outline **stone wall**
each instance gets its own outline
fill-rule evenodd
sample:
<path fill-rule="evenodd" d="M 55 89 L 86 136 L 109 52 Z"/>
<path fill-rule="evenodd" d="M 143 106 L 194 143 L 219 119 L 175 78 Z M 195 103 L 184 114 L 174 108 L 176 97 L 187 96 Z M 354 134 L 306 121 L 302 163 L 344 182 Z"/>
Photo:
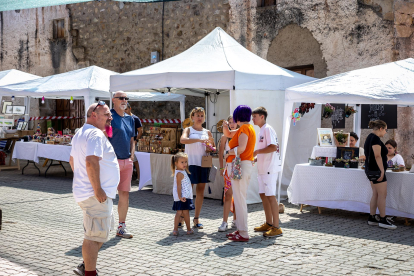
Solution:
<path fill-rule="evenodd" d="M 0 12 L 0 22 L 1 26 L 0 39 L 0 70 L 17 69 L 40 76 L 47 76 L 72 70 L 77 69 L 77 65 L 71 50 L 72 39 L 69 33 L 69 12 L 65 5 L 49 7 Z M 53 19 L 65 19 L 65 37 L 60 39 L 53 39 Z"/>
<path fill-rule="evenodd" d="M 229 6 L 225 0 L 184 0 L 175 2 L 156 3 L 100 2 L 90 2 L 68 5 L 72 18 L 72 31 L 75 55 L 78 61 L 103 67 L 120 73 L 141 68 L 150 65 L 150 53 L 158 50 L 160 57 L 165 59 L 181 53 L 193 45 L 216 27 L 227 29 L 229 18 Z M 162 45 L 162 14 L 164 4 L 164 52 Z"/>
<path fill-rule="evenodd" d="M 132 111 L 132 113 L 136 115 L 142 119 L 180 119 L 180 102 L 130 102 Z M 191 110 L 195 107 L 201 106 L 204 107 L 205 103 L 204 97 L 188 96 L 187 94 L 185 101 L 185 114 L 186 118 L 189 117 Z"/>

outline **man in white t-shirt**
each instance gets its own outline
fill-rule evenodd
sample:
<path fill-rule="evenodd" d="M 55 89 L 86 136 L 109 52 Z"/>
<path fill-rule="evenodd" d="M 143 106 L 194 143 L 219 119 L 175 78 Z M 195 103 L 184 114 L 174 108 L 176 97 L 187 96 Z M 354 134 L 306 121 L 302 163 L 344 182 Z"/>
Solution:
<path fill-rule="evenodd" d="M 257 232 L 263 232 L 264 237 L 277 237 L 283 235 L 282 230 L 279 226 L 279 208 L 276 196 L 276 190 L 278 175 L 281 169 L 279 146 L 276 133 L 272 127 L 266 123 L 267 115 L 267 110 L 263 107 L 258 107 L 252 111 L 252 119 L 254 124 L 260 127 L 259 140 L 257 144 L 257 150 L 254 151 L 254 155 L 257 159 L 259 193 L 263 204 L 266 220 L 264 224 L 253 229 Z"/>
<path fill-rule="evenodd" d="M 73 190 L 74 198 L 83 211 L 84 240 L 82 247 L 82 252 L 84 263 L 78 265 L 74 271 L 77 275 L 94 276 L 98 275 L 96 271 L 96 264 L 99 250 L 104 242 L 108 240 L 110 230 L 113 228 L 114 219 L 112 214 L 113 200 L 116 196 L 117 187 L 120 179 L 119 166 L 115 152 L 105 133 L 105 127 L 111 124 L 112 116 L 109 108 L 102 100 L 98 103 L 92 104 L 87 111 L 87 121 L 82 128 L 79 129 L 72 141 L 72 147 L 70 159 L 70 164 L 74 173 L 73 182 Z"/>

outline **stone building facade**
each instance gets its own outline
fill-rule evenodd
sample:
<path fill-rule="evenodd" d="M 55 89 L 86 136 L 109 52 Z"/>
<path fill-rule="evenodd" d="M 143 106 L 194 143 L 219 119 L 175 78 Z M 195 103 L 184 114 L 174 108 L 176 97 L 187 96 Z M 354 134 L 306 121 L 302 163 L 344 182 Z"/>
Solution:
<path fill-rule="evenodd" d="M 158 50 L 161 59 L 169 58 L 186 50 L 216 27 L 221 27 L 252 52 L 280 66 L 297 71 L 302 69 L 319 78 L 357 69 L 394 61 L 414 56 L 414 0 L 408 0 L 205 0 L 185 0 L 162 3 L 133 3 L 103 0 L 84 3 L 15 11 L 0 12 L 1 29 L 0 46 L 0 71 L 14 68 L 42 76 L 46 76 L 93 65 L 123 73 L 150 65 L 150 53 Z M 414 138 L 413 109 L 409 107 L 399 107 L 399 129 L 388 134 L 401 145 L 400 150 L 405 157 L 414 153 Z M 178 103 L 133 103 L 134 112 L 143 117 L 178 118 Z M 53 114 L 53 102 L 46 108 L 35 107 L 31 116 Z M 187 97 L 187 114 L 192 106 L 204 106 L 204 98 Z M 63 37 L 55 37 L 56 20 L 63 20 Z M 346 130 L 352 129 L 352 119 L 348 119 Z M 323 119 L 322 126 L 329 126 L 329 122 Z M 367 133 L 363 132 L 362 143 Z"/>

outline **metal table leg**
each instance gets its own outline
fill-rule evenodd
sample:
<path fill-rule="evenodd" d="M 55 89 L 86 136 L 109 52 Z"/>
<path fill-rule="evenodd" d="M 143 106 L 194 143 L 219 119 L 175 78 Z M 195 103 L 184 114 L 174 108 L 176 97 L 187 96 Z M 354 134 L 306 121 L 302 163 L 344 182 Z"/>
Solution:
<path fill-rule="evenodd" d="M 61 161 L 57 161 L 60 163 L 56 164 L 53 164 L 53 160 L 54 162 L 55 160 L 50 159 L 50 163 L 45 172 L 45 177 L 47 176 L 47 172 L 51 166 L 61 166 L 63 169 L 65 173 L 65 176 L 67 176 L 67 172 Z"/>
<path fill-rule="evenodd" d="M 37 167 L 35 162 L 33 161 L 28 160 L 27 164 L 22 169 L 22 176 L 24 173 L 24 169 L 31 163 L 33 163 L 35 167 L 38 171 L 39 173 L 39 177 L 41 174 L 40 169 Z"/>

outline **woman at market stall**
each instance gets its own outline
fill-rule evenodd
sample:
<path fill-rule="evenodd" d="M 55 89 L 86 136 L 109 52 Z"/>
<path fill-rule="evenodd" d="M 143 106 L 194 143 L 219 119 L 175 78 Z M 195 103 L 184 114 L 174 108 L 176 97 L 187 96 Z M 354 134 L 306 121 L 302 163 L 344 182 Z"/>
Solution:
<path fill-rule="evenodd" d="M 203 203 L 205 186 L 208 181 L 209 173 L 210 169 L 202 167 L 201 166 L 202 157 L 206 155 L 206 150 L 209 151 L 206 145 L 210 145 L 214 148 L 215 146 L 213 137 L 210 131 L 202 127 L 202 125 L 205 121 L 205 112 L 203 107 L 196 107 L 191 111 L 190 116 L 191 119 L 194 124 L 184 130 L 179 143 L 185 144 L 185 152 L 188 156 L 188 162 L 190 174 L 189 176 L 192 186 L 196 185 L 195 215 L 193 220 L 194 228 L 203 229 L 203 225 L 199 221 L 199 217 Z"/>
<path fill-rule="evenodd" d="M 356 144 L 359 139 L 358 135 L 354 132 L 350 132 L 350 141 L 349 146 L 353 148 L 356 148 Z M 361 147 L 359 147 L 359 159 L 365 160 L 366 158 L 365 154 L 364 153 L 364 149 Z"/>
<path fill-rule="evenodd" d="M 252 172 L 254 159 L 253 155 L 256 141 L 256 135 L 253 127 L 250 123 L 252 111 L 251 108 L 245 105 L 240 105 L 234 110 L 233 119 L 240 128 L 235 131 L 230 131 L 227 122 L 223 123 L 223 132 L 228 138 L 233 137 L 229 143 L 230 151 L 225 154 L 235 154 L 235 164 L 233 164 L 232 169 L 233 178 L 232 183 L 234 202 L 237 215 L 237 224 L 236 222 L 237 231 L 227 235 L 228 239 L 234 241 L 240 241 L 245 242 L 249 241 L 247 218 L 248 218 L 246 197 L 247 199 L 247 190 L 250 180 Z M 241 177 L 238 178 L 240 171 L 236 171 L 239 166 L 241 167 Z"/>
<path fill-rule="evenodd" d="M 231 225 L 231 229 L 232 228 L 236 227 L 236 212 L 234 207 L 233 198 L 233 190 L 231 186 L 230 170 L 232 162 L 235 156 L 233 155 L 227 155 L 227 158 L 224 158 L 225 152 L 230 150 L 229 143 L 231 139 L 223 135 L 220 140 L 219 154 L 220 170 L 221 175 L 224 177 L 224 187 L 223 220 L 221 225 L 218 229 L 218 231 L 222 232 L 227 230 L 228 226 L 227 222 L 230 211 L 234 212 L 233 213 L 233 221 Z M 235 130 L 238 128 L 231 115 L 227 119 L 230 130 Z M 224 165 L 224 160 L 227 162 Z"/>
<path fill-rule="evenodd" d="M 403 157 L 399 154 L 397 152 L 397 142 L 391 139 L 384 143 L 388 150 L 387 159 L 388 167 L 393 167 L 391 166 L 397 165 L 403 167 L 405 167 L 405 163 Z"/>
<path fill-rule="evenodd" d="M 387 158 L 388 150 L 380 138 L 384 136 L 387 132 L 387 126 L 385 122 L 381 120 L 377 120 L 369 122 L 369 128 L 372 129 L 372 133 L 368 135 L 364 147 L 366 157 L 365 166 L 365 170 L 368 180 L 370 180 L 371 186 L 373 192 L 370 204 L 370 214 L 368 220 L 368 225 L 377 225 L 380 227 L 388 229 L 396 229 L 397 227 L 390 222 L 386 217 L 386 207 L 387 185 L 387 179 L 385 174 L 387 167 Z M 378 207 L 381 216 L 379 217 L 375 214 Z"/>

